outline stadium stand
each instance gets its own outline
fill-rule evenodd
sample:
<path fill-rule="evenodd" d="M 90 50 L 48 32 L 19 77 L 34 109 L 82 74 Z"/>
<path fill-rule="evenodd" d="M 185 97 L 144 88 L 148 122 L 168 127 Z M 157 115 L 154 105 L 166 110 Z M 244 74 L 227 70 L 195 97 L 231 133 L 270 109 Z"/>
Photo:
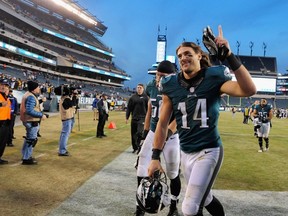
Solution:
<path fill-rule="evenodd" d="M 112 99 L 121 101 L 130 96 L 131 92 L 124 88 L 124 82 L 130 80 L 130 76 L 112 61 L 115 56 L 112 52 L 112 48 L 103 43 L 99 38 L 106 33 L 107 27 L 100 20 L 81 7 L 76 1 L 66 0 L 61 0 L 56 3 L 52 1 L 22 0 L 0 0 L 0 76 L 15 80 L 17 80 L 16 90 L 25 90 L 25 84 L 27 80 L 32 79 L 43 84 L 46 89 L 55 87 L 64 84 L 69 84 L 81 89 L 81 96 L 93 98 L 96 93 L 107 93 Z M 79 12 L 85 19 L 78 17 Z M 59 4 L 66 6 L 61 8 Z"/>
<path fill-rule="evenodd" d="M 246 106 L 250 106 L 254 101 L 263 98 L 267 98 L 268 102 L 272 104 L 275 109 L 280 108 L 288 108 L 287 102 L 288 98 L 287 91 L 288 93 L 288 77 L 284 79 L 278 76 L 277 65 L 276 57 L 252 56 L 238 55 L 237 57 L 248 70 L 250 73 L 256 85 L 257 89 L 257 94 L 250 98 L 235 98 L 224 95 L 221 102 L 223 107 L 230 107 L 234 106 L 240 109 Z M 223 64 L 229 67 L 228 62 L 225 61 L 222 63 L 217 60 L 211 58 L 212 64 Z M 269 85 L 270 88 L 268 88 L 268 83 Z"/>
<path fill-rule="evenodd" d="M 97 18 L 79 5 L 77 1 L 69 0 L 58 0 L 57 4 L 53 1 L 25 0 L 0 0 L 0 77 L 5 76 L 12 80 L 16 83 L 16 89 L 20 91 L 25 90 L 25 84 L 27 80 L 32 79 L 40 82 L 43 86 L 43 92 L 50 90 L 49 94 L 53 94 L 53 88 L 63 84 L 69 84 L 81 89 L 81 96 L 89 99 L 81 100 L 88 104 L 90 103 L 90 99 L 94 97 L 96 93 L 105 93 L 110 95 L 110 99 L 122 102 L 130 96 L 133 91 L 124 87 L 124 82 L 131 79 L 130 75 L 116 65 L 113 60 L 115 57 L 110 47 L 102 42 L 100 38 L 105 34 L 107 27 Z M 231 97 L 223 96 L 221 101 L 223 107 L 229 107 L 233 106 L 242 107 L 252 103 L 258 98 L 264 97 L 272 101 L 275 108 L 280 107 L 287 108 L 288 90 L 288 79 L 279 78 L 277 74 L 277 65 L 275 57 L 237 55 L 238 59 L 245 65 L 250 72 L 253 78 L 262 78 L 258 80 L 275 81 L 276 86 L 268 91 L 264 88 L 259 90 L 256 95 L 248 99 L 244 98 L 238 99 Z M 79 12 L 86 18 L 83 19 L 78 16 Z"/>

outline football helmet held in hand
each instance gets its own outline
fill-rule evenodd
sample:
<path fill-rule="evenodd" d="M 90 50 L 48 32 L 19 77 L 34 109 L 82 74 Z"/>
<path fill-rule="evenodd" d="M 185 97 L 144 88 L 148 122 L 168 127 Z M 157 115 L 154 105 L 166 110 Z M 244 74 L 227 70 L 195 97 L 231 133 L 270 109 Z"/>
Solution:
<path fill-rule="evenodd" d="M 167 184 L 167 179 L 165 173 L 160 173 L 159 169 L 158 171 L 155 171 L 154 176 L 150 178 L 151 177 L 143 178 L 141 181 L 139 186 L 137 190 L 136 199 L 139 206 L 142 210 L 148 213 L 153 214 L 157 213 L 161 210 L 166 206 L 170 205 L 170 199 L 168 191 L 169 191 L 169 188 Z"/>
<path fill-rule="evenodd" d="M 203 35 L 202 40 L 204 45 L 212 57 L 212 58 L 216 58 L 223 62 L 226 58 L 229 51 L 229 49 L 224 45 L 220 47 L 219 48 L 215 42 L 215 38 L 216 38 L 211 29 L 210 26 L 206 26 L 203 31 Z"/>

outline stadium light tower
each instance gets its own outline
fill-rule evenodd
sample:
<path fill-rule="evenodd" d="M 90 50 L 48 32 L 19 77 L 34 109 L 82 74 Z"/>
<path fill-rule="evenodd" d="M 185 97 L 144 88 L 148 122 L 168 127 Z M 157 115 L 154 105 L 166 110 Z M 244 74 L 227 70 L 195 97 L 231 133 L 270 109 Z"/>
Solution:
<path fill-rule="evenodd" d="M 166 38 L 167 32 L 167 25 L 165 28 L 165 34 L 160 34 L 160 25 L 158 25 L 158 33 L 157 42 L 156 59 L 156 63 L 152 65 L 152 67 L 148 69 L 148 74 L 155 75 L 155 72 L 156 74 L 158 64 L 164 60 L 167 60 L 174 64 L 174 65 L 177 70 L 176 59 L 174 55 L 166 55 L 167 43 L 167 36 Z M 185 38 L 183 38 L 183 42 L 185 42 Z"/>
<path fill-rule="evenodd" d="M 160 31 L 160 26 L 158 26 L 158 35 L 157 44 L 156 59 L 156 63 L 160 63 L 162 61 L 166 59 L 166 55 L 167 41 L 166 35 L 167 31 L 167 27 L 165 28 L 165 32 L 164 36 L 163 33 L 161 36 Z"/>
<path fill-rule="evenodd" d="M 67 3 L 62 0 L 52 0 L 54 3 L 58 5 L 75 14 L 86 21 L 87 21 L 92 24 L 95 25 L 97 25 L 97 22 L 89 17 L 85 14 L 83 13 L 78 9 L 74 7 L 68 3 Z M 83 11 L 85 11 L 88 9 L 83 9 Z"/>
<path fill-rule="evenodd" d="M 238 40 L 236 43 L 237 51 L 237 55 L 239 55 L 239 49 L 241 44 Z"/>
<path fill-rule="evenodd" d="M 266 55 L 266 51 L 267 45 L 264 41 L 262 46 L 264 50 L 264 58 Z"/>
<path fill-rule="evenodd" d="M 250 49 L 250 56 L 252 56 L 253 50 L 254 42 L 250 41 L 249 45 Z"/>

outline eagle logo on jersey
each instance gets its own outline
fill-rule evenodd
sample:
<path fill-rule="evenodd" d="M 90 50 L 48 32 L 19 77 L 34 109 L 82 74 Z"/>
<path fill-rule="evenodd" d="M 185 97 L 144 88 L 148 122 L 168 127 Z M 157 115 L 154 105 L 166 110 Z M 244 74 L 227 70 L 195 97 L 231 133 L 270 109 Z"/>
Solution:
<path fill-rule="evenodd" d="M 193 86 L 191 87 L 190 87 L 189 91 L 190 93 L 194 93 L 195 89 Z"/>

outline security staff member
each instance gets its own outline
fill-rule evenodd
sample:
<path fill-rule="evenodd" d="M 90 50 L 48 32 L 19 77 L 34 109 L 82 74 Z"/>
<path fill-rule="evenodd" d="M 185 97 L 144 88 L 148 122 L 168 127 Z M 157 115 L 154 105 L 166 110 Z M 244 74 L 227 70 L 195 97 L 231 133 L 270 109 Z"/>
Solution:
<path fill-rule="evenodd" d="M 144 92 L 144 85 L 142 84 L 137 84 L 137 89 L 135 94 L 131 96 L 128 102 L 126 113 L 126 123 L 127 125 L 130 114 L 132 115 L 131 126 L 131 138 L 132 146 L 133 150 L 132 153 L 136 153 L 139 147 L 140 142 L 142 137 L 141 136 L 142 132 L 144 128 L 144 123 L 146 114 L 148 107 L 148 97 Z"/>
<path fill-rule="evenodd" d="M 4 153 L 8 137 L 8 135 L 10 120 L 11 104 L 9 98 L 8 100 L 9 88 L 9 84 L 8 80 L 4 79 L 0 81 L 0 165 L 7 164 L 8 164 L 8 161 L 2 159 L 3 153 Z"/>
<path fill-rule="evenodd" d="M 37 83 L 33 81 L 28 81 L 27 83 L 28 87 L 28 91 L 23 95 L 20 108 L 20 118 L 24 125 L 26 129 L 26 134 L 22 149 L 22 164 L 25 165 L 32 165 L 37 164 L 37 162 L 32 156 L 33 150 L 35 146 L 37 143 L 37 133 L 39 129 L 39 125 L 40 119 L 44 120 L 47 118 L 46 115 L 41 112 L 40 105 L 37 97 L 40 93 L 40 89 L 38 83 Z"/>

